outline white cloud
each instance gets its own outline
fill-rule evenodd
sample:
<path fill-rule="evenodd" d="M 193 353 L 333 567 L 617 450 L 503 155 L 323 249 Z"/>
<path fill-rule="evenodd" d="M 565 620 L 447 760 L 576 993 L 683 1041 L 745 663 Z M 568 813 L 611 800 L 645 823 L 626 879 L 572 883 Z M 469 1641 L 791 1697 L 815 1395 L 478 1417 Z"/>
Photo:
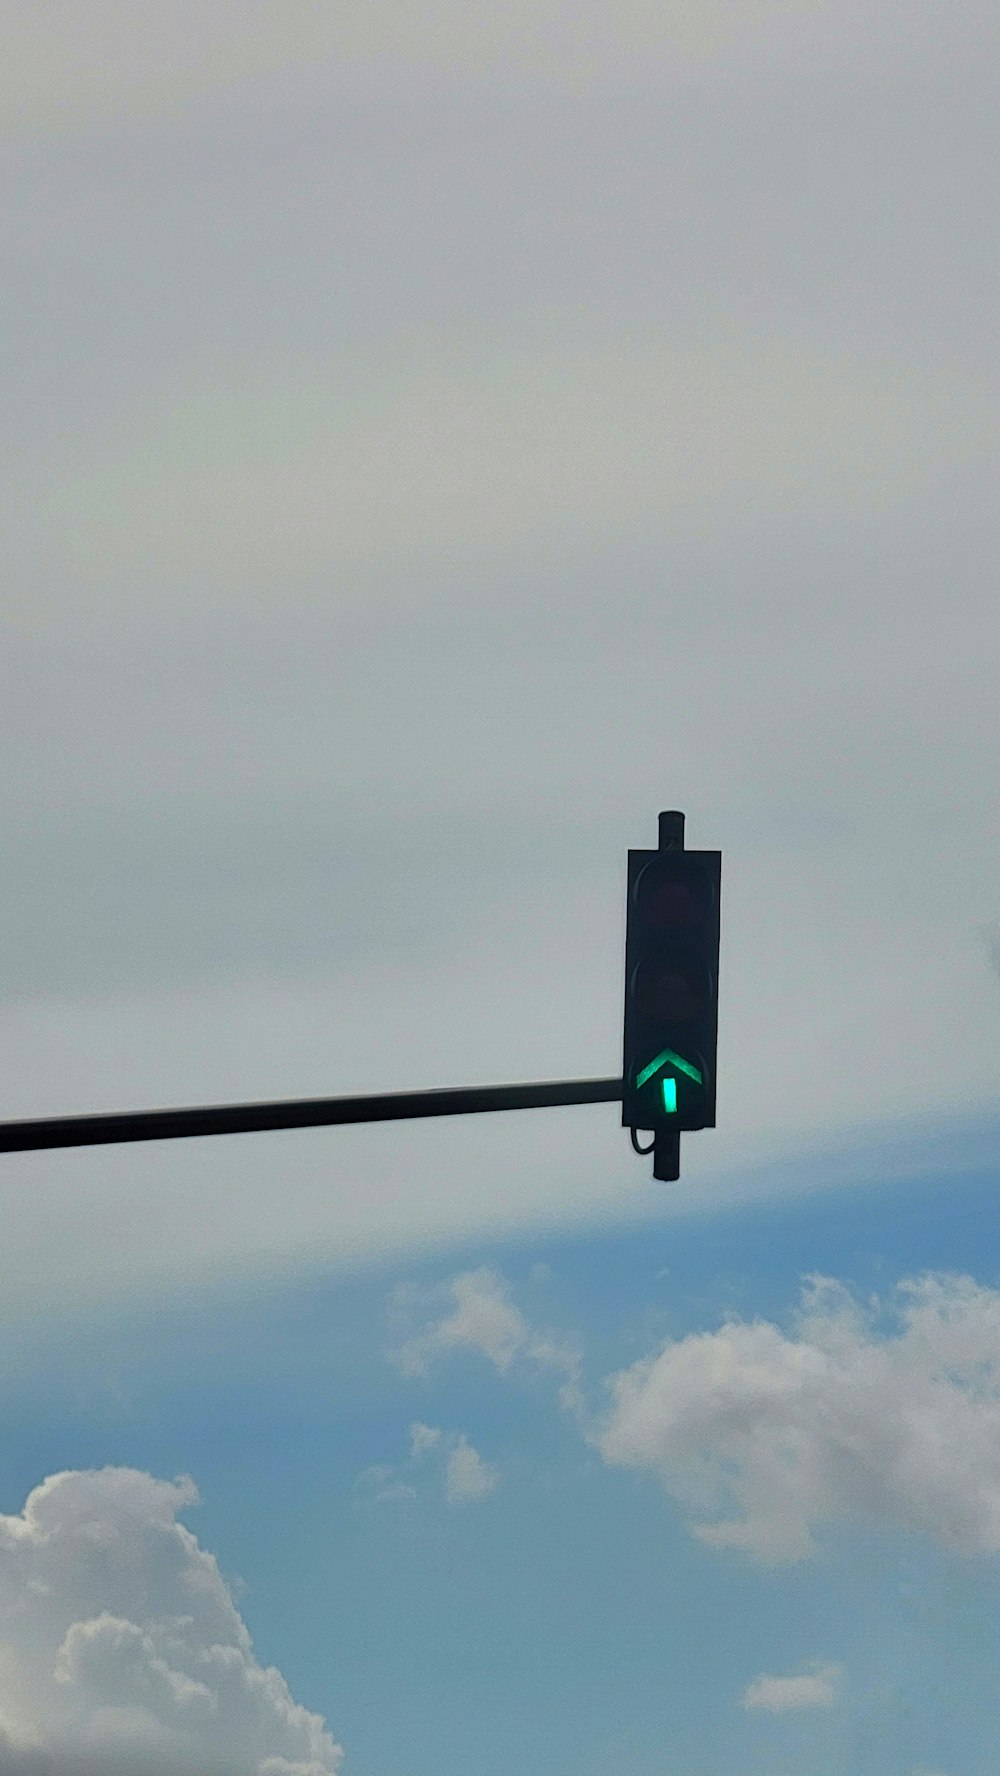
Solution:
<path fill-rule="evenodd" d="M 439 1443 L 442 1435 L 440 1428 L 429 1426 L 416 1422 L 410 1426 L 411 1456 L 415 1460 Z"/>
<path fill-rule="evenodd" d="M 0 1613 L 8 1633 L 0 1659 L 0 1768 L 46 1774 L 134 1766 L 140 1756 L 145 1769 L 217 1771 L 226 1776 L 334 1776 L 342 1756 L 320 1716 L 295 1703 L 278 1669 L 262 1667 L 216 1563 L 176 1517 L 198 1497 L 189 1479 L 166 1483 L 134 1469 L 108 1469 L 54 1474 L 31 1492 L 21 1515 L 0 1517 Z"/>
<path fill-rule="evenodd" d="M 732 1321 L 715 1332 L 686 1336 L 610 1379 L 612 1407 L 592 1436 L 608 1463 L 653 1472 L 692 1518 L 695 1535 L 713 1546 L 738 1548 L 762 1562 L 798 1561 L 814 1552 L 814 1529 L 844 1521 L 926 1533 L 964 1554 L 1000 1553 L 1000 1293 L 958 1276 L 929 1275 L 900 1283 L 891 1301 L 861 1309 L 837 1283 L 811 1278 L 790 1335 L 771 1323 Z M 889 1331 L 880 1328 L 876 1315 L 883 1310 L 892 1317 Z"/>
<path fill-rule="evenodd" d="M 417 1497 L 417 1489 L 405 1475 L 413 1476 L 416 1468 L 432 1458 L 431 1469 L 435 1476 L 443 1475 L 444 1496 L 448 1504 L 455 1505 L 479 1501 L 493 1491 L 499 1483 L 499 1471 L 484 1460 L 463 1432 L 446 1432 L 439 1428 L 416 1422 L 410 1426 L 410 1456 L 398 1469 L 388 1465 L 379 1465 L 368 1468 L 358 1478 L 356 1486 L 371 1492 L 376 1503 L 394 1502 Z"/>
<path fill-rule="evenodd" d="M 487 1464 L 463 1435 L 458 1437 L 447 1455 L 445 1490 L 447 1501 L 452 1504 L 475 1502 L 485 1497 L 495 1489 L 499 1480 L 498 1471 Z"/>
<path fill-rule="evenodd" d="M 485 1267 L 455 1276 L 436 1293 L 452 1303 L 452 1309 L 402 1346 L 396 1357 L 405 1374 L 425 1376 L 433 1359 L 460 1350 L 474 1351 L 486 1357 L 501 1374 L 507 1374 L 518 1360 L 528 1360 L 543 1368 L 556 1369 L 572 1380 L 578 1370 L 578 1358 L 570 1346 L 536 1332 L 510 1298 L 509 1284 L 501 1276 Z"/>
<path fill-rule="evenodd" d="M 364 1470 L 357 1478 L 355 1485 L 362 1492 L 370 1492 L 376 1503 L 396 1502 L 417 1497 L 416 1489 L 411 1485 L 397 1478 L 392 1467 L 385 1464 L 376 1464 Z"/>
<path fill-rule="evenodd" d="M 976 378 L 952 369 L 915 375 L 912 364 L 842 358 L 804 342 L 692 332 L 682 341 L 671 328 L 553 344 L 435 346 L 425 362 L 368 368 L 370 412 L 316 417 L 316 381 L 336 387 L 350 375 L 345 362 L 310 363 L 307 378 L 291 384 L 280 374 L 252 395 L 234 396 L 227 386 L 162 389 L 149 441 L 140 449 L 87 434 L 87 449 L 63 447 L 70 464 L 54 456 L 39 515 L 56 547 L 98 586 L 116 582 L 141 558 L 164 580 L 189 581 L 208 571 L 214 583 L 242 589 L 255 578 L 337 572 L 345 584 L 401 558 L 419 562 L 446 548 L 498 549 L 571 532 L 598 542 L 637 525 L 674 523 L 681 514 L 715 513 L 727 499 L 782 513 L 868 512 L 919 487 L 950 461 L 973 462 L 991 438 L 991 412 Z M 207 499 L 220 520 L 211 535 L 197 521 Z M 288 440 L 276 456 L 275 434 Z"/>
<path fill-rule="evenodd" d="M 761 1674 L 747 1686 L 742 1697 L 743 1706 L 748 1709 L 757 1709 L 775 1713 L 782 1713 L 797 1709 L 832 1706 L 841 1674 L 840 1667 L 834 1664 L 814 1665 L 809 1673 L 782 1677 Z"/>
<path fill-rule="evenodd" d="M 876 17 L 840 0 L 756 0 L 735 6 L 723 0 L 676 0 L 650 7 L 647 0 L 628 0 L 611 11 L 595 0 L 568 9 L 558 0 L 475 9 L 455 0 L 429 7 L 423 0 L 397 0 L 389 20 L 375 7 L 350 4 L 332 7 L 320 0 L 286 0 L 282 7 L 217 0 L 207 9 L 187 0 L 174 0 L 171 31 L 157 9 L 118 0 L 79 0 L 53 7 L 41 19 L 29 0 L 11 0 L 5 9 L 6 53 L 0 73 L 0 97 L 13 126 L 71 128 L 92 121 L 173 114 L 203 95 L 246 88 L 251 104 L 262 82 L 293 104 L 364 88 L 381 89 L 404 80 L 426 92 L 445 82 L 485 79 L 548 81 L 568 91 L 588 86 L 600 68 L 645 83 L 654 71 L 680 69 L 688 79 L 721 59 L 723 66 L 777 61 L 796 67 L 804 54 L 822 64 L 857 59 L 861 42 L 869 59 L 897 10 L 889 5 Z M 926 51 L 930 6 L 911 0 L 895 59 Z"/>

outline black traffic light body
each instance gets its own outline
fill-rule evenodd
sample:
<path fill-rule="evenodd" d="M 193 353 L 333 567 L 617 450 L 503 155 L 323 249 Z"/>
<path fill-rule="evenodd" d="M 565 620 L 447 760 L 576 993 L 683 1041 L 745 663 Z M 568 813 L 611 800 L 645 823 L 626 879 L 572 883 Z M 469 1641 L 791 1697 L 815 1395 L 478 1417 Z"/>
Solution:
<path fill-rule="evenodd" d="M 676 848 L 628 851 L 622 1126 L 661 1134 L 715 1127 L 721 865 L 721 851 L 692 851 Z"/>

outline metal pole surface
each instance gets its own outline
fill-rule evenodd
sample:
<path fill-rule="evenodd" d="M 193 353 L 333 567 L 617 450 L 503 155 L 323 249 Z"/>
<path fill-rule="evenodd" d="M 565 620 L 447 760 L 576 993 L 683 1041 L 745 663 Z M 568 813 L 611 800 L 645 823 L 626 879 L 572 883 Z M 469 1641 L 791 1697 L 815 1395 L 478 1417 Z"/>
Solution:
<path fill-rule="evenodd" d="M 37 1119 L 0 1123 L 0 1152 L 10 1152 L 239 1133 L 436 1116 L 621 1101 L 622 1078 L 599 1079 L 460 1088 L 363 1096 L 313 1099 Z"/>

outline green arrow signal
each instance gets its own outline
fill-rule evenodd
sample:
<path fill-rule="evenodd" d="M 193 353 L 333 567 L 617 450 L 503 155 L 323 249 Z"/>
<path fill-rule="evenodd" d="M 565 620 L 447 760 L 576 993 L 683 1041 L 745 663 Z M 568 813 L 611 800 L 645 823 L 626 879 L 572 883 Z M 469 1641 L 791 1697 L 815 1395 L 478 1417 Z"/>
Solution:
<path fill-rule="evenodd" d="M 698 1068 L 671 1049 L 667 1048 L 662 1051 L 646 1067 L 641 1070 L 636 1079 L 636 1089 L 640 1089 L 663 1065 L 668 1064 L 687 1075 L 699 1085 L 703 1084 L 703 1076 Z"/>

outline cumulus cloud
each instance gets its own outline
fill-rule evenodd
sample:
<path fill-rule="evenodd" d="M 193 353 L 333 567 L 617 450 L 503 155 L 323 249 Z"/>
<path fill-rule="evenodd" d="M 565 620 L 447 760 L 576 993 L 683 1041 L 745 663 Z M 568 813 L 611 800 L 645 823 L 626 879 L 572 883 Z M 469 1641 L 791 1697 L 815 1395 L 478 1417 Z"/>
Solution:
<path fill-rule="evenodd" d="M 445 1495 L 450 1504 L 475 1502 L 485 1497 L 496 1488 L 499 1480 L 498 1471 L 487 1464 L 464 1436 L 458 1436 L 447 1455 L 445 1482 Z"/>
<path fill-rule="evenodd" d="M 134 1469 L 109 1468 L 53 1475 L 31 1492 L 21 1515 L 0 1516 L 0 1619 L 4 1624 L 0 1658 L 0 1776 L 90 1776 L 90 1772 L 196 1771 L 205 1776 L 335 1776 L 342 1755 L 320 1716 L 295 1703 L 279 1670 L 261 1665 L 215 1560 L 177 1519 L 198 1497 L 190 1479 L 165 1482 Z"/>
<path fill-rule="evenodd" d="M 579 1365 L 578 1354 L 566 1344 L 535 1331 L 511 1299 L 507 1281 L 485 1267 L 456 1276 L 434 1293 L 436 1298 L 448 1304 L 449 1310 L 400 1347 L 396 1359 L 406 1375 L 425 1376 L 434 1360 L 460 1349 L 482 1354 L 502 1374 L 507 1374 L 519 1360 L 561 1372 L 570 1381 L 576 1376 Z"/>
<path fill-rule="evenodd" d="M 479 1501 L 493 1491 L 499 1483 L 499 1470 L 487 1463 L 462 1432 L 446 1432 L 439 1428 L 416 1422 L 410 1426 L 410 1456 L 399 1468 L 383 1465 L 368 1468 L 358 1477 L 357 1486 L 373 1493 L 376 1502 L 390 1502 L 417 1497 L 417 1488 L 411 1483 L 417 1469 L 432 1457 L 432 1472 L 443 1477 L 444 1496 L 448 1504 L 457 1505 Z"/>
<path fill-rule="evenodd" d="M 746 1687 L 742 1699 L 744 1708 L 780 1713 L 807 1708 L 832 1706 L 841 1674 L 840 1667 L 834 1664 L 815 1665 L 805 1674 L 786 1676 L 759 1675 Z"/>
<path fill-rule="evenodd" d="M 937 1274 L 900 1282 L 889 1301 L 859 1306 L 843 1287 L 825 1278 L 809 1279 L 790 1333 L 768 1322 L 732 1320 L 716 1331 L 685 1336 L 609 1379 L 611 1407 L 590 1434 L 609 1464 L 653 1472 L 692 1519 L 695 1535 L 714 1547 L 734 1547 L 763 1562 L 799 1561 L 815 1551 L 814 1530 L 843 1521 L 926 1533 L 967 1555 L 1000 1553 L 1000 1293 L 960 1276 Z"/>

